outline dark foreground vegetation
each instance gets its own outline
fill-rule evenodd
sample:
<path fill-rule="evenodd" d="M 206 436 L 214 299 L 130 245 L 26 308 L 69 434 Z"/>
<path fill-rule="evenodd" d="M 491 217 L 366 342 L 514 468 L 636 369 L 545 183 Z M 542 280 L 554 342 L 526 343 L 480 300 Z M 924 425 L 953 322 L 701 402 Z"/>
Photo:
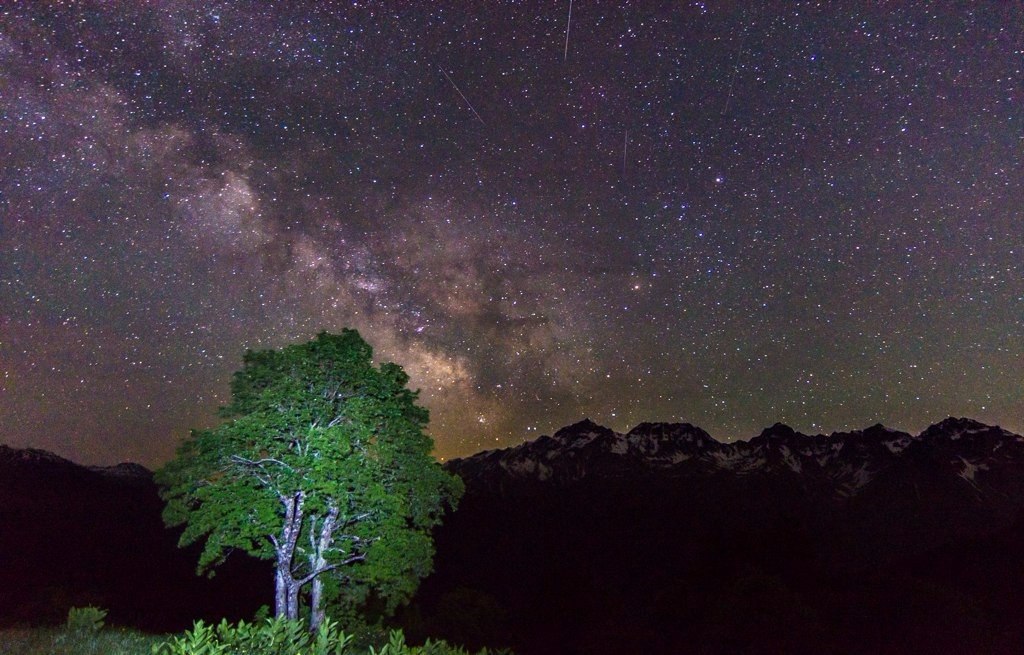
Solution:
<path fill-rule="evenodd" d="M 1024 632 L 1024 438 L 993 426 L 951 417 L 915 436 L 878 426 L 845 434 L 806 436 L 778 424 L 747 442 L 719 444 L 698 428 L 682 424 L 643 424 L 624 435 L 586 421 L 521 446 L 448 463 L 467 483 L 461 508 L 436 531 L 436 571 L 418 593 L 424 615 L 441 620 L 429 629 L 464 643 L 485 643 L 506 634 L 518 652 L 544 655 L 562 653 L 663 653 L 667 654 L 802 653 L 845 655 L 932 653 L 975 655 L 1020 653 Z"/>
<path fill-rule="evenodd" d="M 71 608 L 66 626 L 59 628 L 12 628 L 0 632 L 0 653 L 7 655 L 437 655 L 469 655 L 466 650 L 442 641 L 427 641 L 421 645 L 408 645 L 401 631 L 395 630 L 386 635 L 353 634 L 339 630 L 334 622 L 325 619 L 315 634 L 310 633 L 304 621 L 279 618 L 233 624 L 223 621 L 215 626 L 198 621 L 191 629 L 180 635 L 148 635 L 134 630 L 105 628 L 103 622 L 106 611 L 95 607 Z M 478 655 L 490 655 L 488 650 L 482 650 Z"/>
<path fill-rule="evenodd" d="M 98 633 L 78 633 L 64 628 L 38 627 L 36 628 L 10 628 L 0 631 L 0 653 L 7 655 L 150 655 L 152 649 L 165 641 L 164 637 L 151 635 L 128 629 L 107 629 Z"/>
<path fill-rule="evenodd" d="M 510 643 L 520 653 L 551 655 L 562 653 L 662 653 L 667 654 L 802 653 L 821 655 L 918 654 L 1019 655 L 1024 639 L 1024 522 L 1019 520 L 985 535 L 961 536 L 926 548 L 912 541 L 886 543 L 900 523 L 924 541 L 924 521 L 953 521 L 944 508 L 931 516 L 886 513 L 856 517 L 846 513 L 824 518 L 802 502 L 775 504 L 778 499 L 794 500 L 793 490 L 750 482 L 749 497 L 651 484 L 601 481 L 552 494 L 515 498 L 468 494 L 461 508 L 439 532 L 437 570 L 419 592 L 418 607 L 435 621 L 418 634 L 438 634 L 465 644 Z M 877 520 L 876 533 L 859 532 Z"/>
<path fill-rule="evenodd" d="M 1009 442 L 995 451 L 1007 459 L 1004 467 L 993 461 L 971 481 L 956 475 L 964 466 L 953 452 L 921 451 L 850 499 L 828 505 L 804 487 L 805 477 L 780 473 L 734 477 L 638 475 L 589 460 L 588 475 L 571 482 L 524 480 L 490 486 L 486 477 L 474 479 L 467 459 L 459 470 L 469 481 L 460 508 L 435 530 L 436 566 L 409 605 L 364 643 L 382 644 L 390 627 L 403 627 L 411 644 L 438 637 L 471 649 L 507 646 L 522 654 L 589 653 L 731 653 L 900 654 L 909 653 L 1018 654 L 1024 639 L 1024 522 L 1015 506 L 1014 480 L 1024 475 Z M 175 533 L 162 527 L 157 489 L 146 475 L 105 475 L 45 455 L 0 448 L 0 562 L 0 621 L 4 627 L 62 625 L 71 606 L 97 605 L 109 609 L 106 623 L 160 635 L 184 633 L 197 618 L 215 626 L 222 618 L 251 620 L 260 606 L 272 604 L 272 569 L 267 563 L 232 554 L 212 579 L 194 576 L 197 548 L 177 549 Z M 52 629 L 4 632 L 1 653 L 74 652 L 49 649 L 62 632 Z M 107 627 L 97 638 L 153 644 L 148 637 Z M 112 642 L 96 652 L 117 653 Z M 935 467 L 957 464 L 951 473 Z M 994 499 L 1007 504 L 996 513 Z"/>

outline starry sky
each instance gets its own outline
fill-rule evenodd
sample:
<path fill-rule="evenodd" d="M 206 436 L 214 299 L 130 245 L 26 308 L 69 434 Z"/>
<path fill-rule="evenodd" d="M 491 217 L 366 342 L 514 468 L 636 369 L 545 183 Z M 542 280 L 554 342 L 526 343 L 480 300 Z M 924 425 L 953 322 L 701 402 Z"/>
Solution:
<path fill-rule="evenodd" d="M 646 420 L 690 421 L 722 440 L 748 438 L 778 420 L 810 434 L 882 424 L 915 432 L 951 414 L 1024 430 L 1024 8 L 1020 3 L 706 2 L 280 2 L 187 0 L 13 1 L 0 4 L 0 443 L 43 448 L 84 463 L 163 463 L 190 429 L 212 425 L 245 348 L 274 348 L 347 326 L 357 328 L 383 359 L 404 365 L 429 409 L 439 458 L 520 443 L 587 416 L 619 431 Z"/>

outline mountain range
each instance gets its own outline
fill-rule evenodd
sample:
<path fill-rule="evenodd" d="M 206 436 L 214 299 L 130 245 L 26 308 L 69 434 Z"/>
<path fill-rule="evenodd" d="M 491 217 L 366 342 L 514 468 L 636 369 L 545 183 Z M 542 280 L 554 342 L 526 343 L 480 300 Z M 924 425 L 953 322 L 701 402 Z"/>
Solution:
<path fill-rule="evenodd" d="M 1024 640 L 1024 467 L 1024 437 L 968 419 L 949 418 L 915 435 L 876 425 L 860 431 L 807 436 L 778 423 L 748 441 L 721 443 L 699 428 L 685 423 L 643 423 L 622 434 L 586 420 L 516 447 L 484 452 L 444 464 L 464 479 L 467 490 L 459 509 L 436 530 L 435 573 L 425 580 L 415 601 L 397 617 L 412 636 L 440 636 L 472 646 L 509 645 L 521 653 L 1018 653 Z M 268 567 L 239 555 L 212 581 L 193 576 L 197 552 L 175 548 L 176 535 L 160 524 L 160 502 L 149 471 L 132 464 L 86 469 L 44 451 L 0 448 L 0 563 L 0 588 L 19 592 L 0 595 L 0 623 L 59 620 L 68 605 L 99 604 L 111 608 L 110 620 L 156 630 L 179 629 L 196 617 L 245 616 L 270 599 Z"/>
<path fill-rule="evenodd" d="M 990 426 L 968 419 L 950 418 L 932 426 L 916 437 L 878 424 L 861 431 L 809 436 L 777 423 L 749 441 L 721 443 L 700 428 L 684 423 L 642 423 L 623 435 L 586 420 L 517 447 L 482 452 L 472 457 L 450 461 L 449 468 L 461 475 L 466 482 L 492 490 L 526 481 L 562 485 L 577 482 L 589 474 L 607 476 L 665 475 L 670 476 L 799 476 L 801 483 L 833 500 L 855 497 L 887 472 L 921 464 L 937 475 L 948 474 L 960 480 L 949 480 L 982 496 L 1016 478 L 1016 466 L 1024 456 L 1024 438 L 997 427 Z"/>

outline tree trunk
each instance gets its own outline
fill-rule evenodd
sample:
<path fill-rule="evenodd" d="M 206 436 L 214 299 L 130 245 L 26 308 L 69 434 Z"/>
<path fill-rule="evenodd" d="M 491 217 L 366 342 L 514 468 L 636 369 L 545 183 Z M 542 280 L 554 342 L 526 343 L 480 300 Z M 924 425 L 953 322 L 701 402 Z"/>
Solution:
<path fill-rule="evenodd" d="M 288 569 L 282 566 L 279 559 L 275 566 L 275 617 L 283 617 L 287 616 L 287 591 L 288 587 L 287 580 L 284 572 Z"/>
<path fill-rule="evenodd" d="M 311 599 L 310 632 L 316 633 L 325 618 L 325 611 L 323 593 L 323 583 L 320 575 L 328 570 L 326 554 L 332 543 L 334 530 L 337 524 L 339 509 L 333 505 L 329 505 L 329 511 L 321 527 L 319 536 L 315 544 L 315 552 L 310 554 L 310 570 L 314 576 L 312 580 Z"/>
<path fill-rule="evenodd" d="M 276 552 L 275 573 L 275 616 L 294 620 L 298 618 L 298 593 L 300 585 L 293 575 L 292 566 L 296 544 L 301 530 L 303 516 L 304 492 L 298 492 L 293 495 L 279 497 L 285 509 L 285 516 L 280 535 L 274 543 Z"/>
<path fill-rule="evenodd" d="M 291 620 L 298 620 L 299 600 L 300 583 L 293 579 L 288 589 L 287 604 L 287 618 Z"/>
<path fill-rule="evenodd" d="M 278 565 L 278 573 L 276 577 L 275 604 L 275 616 L 297 621 L 299 610 L 299 593 L 302 583 L 293 577 L 289 566 Z M 283 570 L 283 575 L 279 572 Z"/>
<path fill-rule="evenodd" d="M 325 611 L 323 595 L 323 583 L 321 577 L 318 576 L 312 580 L 311 596 L 310 597 L 311 609 L 309 631 L 315 634 L 325 619 Z"/>

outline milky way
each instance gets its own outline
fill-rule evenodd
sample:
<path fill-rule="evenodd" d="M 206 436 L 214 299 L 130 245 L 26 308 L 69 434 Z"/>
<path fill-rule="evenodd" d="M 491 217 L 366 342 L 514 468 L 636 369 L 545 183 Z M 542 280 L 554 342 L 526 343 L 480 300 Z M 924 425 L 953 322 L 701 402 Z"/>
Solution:
<path fill-rule="evenodd" d="M 646 3 L 574 2 L 548 2 L 440 3 L 222 2 L 166 0 L 159 2 L 12 2 L 0 8 L 0 442 L 46 448 L 85 463 L 163 462 L 190 428 L 211 425 L 244 349 L 276 347 L 347 326 L 358 328 L 381 358 L 403 364 L 432 414 L 431 430 L 442 458 L 513 444 L 586 416 L 621 431 L 642 420 L 688 420 L 723 440 L 748 437 L 777 420 L 807 432 L 860 428 L 878 421 L 913 432 L 948 415 L 967 415 L 1020 432 L 1024 427 L 1024 15 L 1019 2 L 952 7 L 931 3 Z"/>

